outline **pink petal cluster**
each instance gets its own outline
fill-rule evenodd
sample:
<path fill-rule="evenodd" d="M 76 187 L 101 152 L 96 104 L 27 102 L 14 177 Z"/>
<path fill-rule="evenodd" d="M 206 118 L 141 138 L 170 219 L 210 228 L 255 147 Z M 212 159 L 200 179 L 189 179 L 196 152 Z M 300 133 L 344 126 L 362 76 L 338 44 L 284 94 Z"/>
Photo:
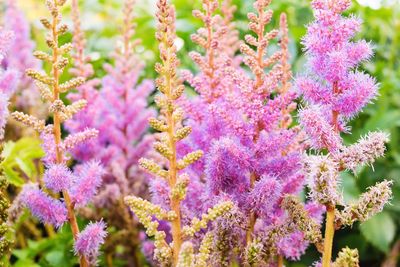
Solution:
<path fill-rule="evenodd" d="M 352 41 L 353 36 L 360 30 L 361 21 L 353 16 L 344 17 L 340 14 L 350 6 L 351 1 L 316 0 L 312 3 L 316 20 L 308 26 L 307 33 L 303 40 L 308 61 L 307 63 L 308 75 L 296 78 L 296 87 L 310 105 L 317 105 L 318 108 L 310 107 L 311 111 L 305 111 L 300 114 L 301 121 L 312 142 L 314 148 L 319 149 L 326 147 L 331 151 L 337 150 L 339 143 L 335 133 L 330 133 L 337 129 L 344 132 L 346 122 L 361 111 L 363 107 L 377 96 L 377 85 L 374 78 L 358 70 L 357 66 L 362 62 L 369 59 L 372 55 L 371 45 L 365 41 Z"/>
<path fill-rule="evenodd" d="M 96 263 L 99 252 L 100 247 L 104 242 L 107 234 L 106 230 L 106 226 L 104 222 L 100 221 L 95 223 L 89 223 L 84 230 L 80 232 L 74 245 L 74 250 L 77 255 L 83 255 L 87 257 L 93 266 L 97 265 Z"/>
<path fill-rule="evenodd" d="M 89 161 L 75 168 L 74 175 L 75 173 L 75 179 L 73 184 L 70 190 L 71 198 L 77 207 L 81 207 L 86 205 L 94 196 L 97 193 L 98 189 L 102 183 L 102 177 L 104 174 L 104 170 L 101 164 L 97 161 Z"/>
<path fill-rule="evenodd" d="M 31 28 L 25 14 L 17 7 L 17 0 L 7 0 L 6 3 L 4 17 L 4 29 L 14 32 L 14 37 L 10 45 L 9 52 L 2 63 L 2 67 L 6 70 L 10 70 L 17 71 L 21 77 L 20 78 L 16 86 L 18 97 L 15 104 L 18 109 L 28 110 L 29 108 L 33 108 L 36 114 L 43 116 L 45 110 L 38 105 L 40 102 L 40 95 L 38 90 L 31 79 L 24 75 L 22 75 L 26 69 L 33 68 L 40 68 L 41 64 L 39 60 L 32 55 L 35 48 L 35 44 L 31 37 Z"/>
<path fill-rule="evenodd" d="M 73 180 L 74 182 L 74 177 L 72 172 L 63 164 L 53 164 L 45 171 L 44 175 L 43 180 L 47 188 L 48 188 L 55 192 L 60 192 L 64 190 L 68 190 L 72 184 Z"/>
<path fill-rule="evenodd" d="M 63 202 L 60 200 L 55 199 L 45 193 L 35 185 L 31 184 L 26 184 L 20 194 L 21 199 L 25 206 L 28 207 L 32 214 L 40 220 L 41 222 L 51 224 L 58 228 L 60 228 L 68 219 L 67 214 L 67 210 Z"/>
<path fill-rule="evenodd" d="M 7 122 L 7 118 L 9 114 L 8 105 L 9 107 L 9 101 L 12 95 L 15 91 L 20 78 L 18 72 L 12 69 L 10 69 L 3 71 L 0 68 L 0 141 L 4 136 L 4 128 Z M 10 52 L 9 50 L 13 41 L 15 38 L 15 34 L 10 31 L 4 30 L 0 28 L 0 63 L 2 64 L 6 63 L 4 57 Z"/>

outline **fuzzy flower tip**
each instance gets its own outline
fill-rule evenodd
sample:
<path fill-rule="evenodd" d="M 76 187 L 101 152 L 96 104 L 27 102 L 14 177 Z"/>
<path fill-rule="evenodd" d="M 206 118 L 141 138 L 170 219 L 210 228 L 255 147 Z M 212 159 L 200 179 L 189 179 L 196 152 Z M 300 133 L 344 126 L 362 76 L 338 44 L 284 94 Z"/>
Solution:
<path fill-rule="evenodd" d="M 350 226 L 357 221 L 364 222 L 383 210 L 384 205 L 391 199 L 392 195 L 392 189 L 391 191 L 392 182 L 386 180 L 369 188 L 368 191 L 361 195 L 361 196 L 357 203 L 348 206 L 342 211 L 337 214 L 336 224 L 339 226 L 346 225 Z"/>
<path fill-rule="evenodd" d="M 206 160 L 206 168 L 205 170 L 209 188 L 212 193 L 217 194 L 220 192 L 233 193 L 241 193 L 246 192 L 249 185 L 247 176 L 246 176 L 249 163 L 249 153 L 245 147 L 241 145 L 239 140 L 235 140 L 225 137 L 213 143 L 209 156 Z"/>
<path fill-rule="evenodd" d="M 295 260 L 299 260 L 302 254 L 303 255 L 304 254 L 309 244 L 310 243 L 305 240 L 304 239 L 304 235 L 302 232 L 298 231 L 285 237 L 278 241 L 277 244 L 278 250 L 280 255 L 284 255 L 287 259 Z"/>
<path fill-rule="evenodd" d="M 277 202 L 281 195 L 282 190 L 281 186 L 276 178 L 272 178 L 267 176 L 263 176 L 259 181 L 255 183 L 254 188 L 250 193 L 247 202 L 250 207 L 251 211 L 264 213 L 266 215 L 270 213 Z"/>
<path fill-rule="evenodd" d="M 300 111 L 299 115 L 300 123 L 305 131 L 309 137 L 313 147 L 316 149 L 321 149 L 326 148 L 330 151 L 337 151 L 341 146 L 342 142 L 340 136 L 335 132 L 333 128 L 324 117 L 325 117 L 322 111 L 322 108 L 318 106 L 311 106 Z"/>
<path fill-rule="evenodd" d="M 104 242 L 107 234 L 106 229 L 106 224 L 102 221 L 94 223 L 89 223 L 83 231 L 79 233 L 76 241 L 74 247 L 75 254 L 79 255 L 83 255 L 89 259 L 94 265 L 98 256 L 100 247 Z"/>
<path fill-rule="evenodd" d="M 389 142 L 389 137 L 387 133 L 381 132 L 374 132 L 370 133 L 355 144 L 345 148 L 343 150 L 341 153 L 337 154 L 337 161 L 345 168 L 350 170 L 355 171 L 357 167 L 364 165 L 369 165 L 374 163 L 376 159 L 383 156 L 385 151 L 385 143 Z"/>
<path fill-rule="evenodd" d="M 104 170 L 100 163 L 96 161 L 91 161 L 81 166 L 74 172 L 76 179 L 71 189 L 71 197 L 74 203 L 79 207 L 86 205 L 92 198 L 96 193 L 102 182 L 102 177 L 104 173 Z"/>
<path fill-rule="evenodd" d="M 67 221 L 67 210 L 64 204 L 60 201 L 52 198 L 39 189 L 36 185 L 30 184 L 26 184 L 21 193 L 21 199 L 24 204 L 31 212 L 37 218 L 44 223 L 48 223 L 53 225 L 58 228 L 62 226 L 63 223 Z"/>
<path fill-rule="evenodd" d="M 63 164 L 52 164 L 46 171 L 44 175 L 44 182 L 47 188 L 51 189 L 55 192 L 60 192 L 69 188 L 70 188 L 73 179 L 73 175 L 72 173 L 68 168 L 68 167 Z"/>
<path fill-rule="evenodd" d="M 309 156 L 307 162 L 310 174 L 309 177 L 310 198 L 318 203 L 325 205 L 335 206 L 337 204 L 341 203 L 341 197 L 338 192 L 339 180 L 337 164 L 328 156 Z"/>
<path fill-rule="evenodd" d="M 349 267 L 359 267 L 359 254 L 357 249 L 351 249 L 347 247 L 345 248 L 343 248 L 339 253 L 337 258 L 333 264 L 331 265 L 334 267 L 340 267 L 344 266 Z"/>

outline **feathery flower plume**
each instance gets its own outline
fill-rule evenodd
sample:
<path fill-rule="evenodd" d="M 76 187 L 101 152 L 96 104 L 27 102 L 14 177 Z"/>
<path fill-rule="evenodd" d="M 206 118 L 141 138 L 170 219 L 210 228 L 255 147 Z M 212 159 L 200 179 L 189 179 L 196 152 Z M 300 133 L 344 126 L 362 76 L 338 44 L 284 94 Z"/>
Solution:
<path fill-rule="evenodd" d="M 123 198 L 129 194 L 148 197 L 147 183 L 148 175 L 136 165 L 141 157 L 147 156 L 153 152 L 152 145 L 154 138 L 147 134 L 149 118 L 155 116 L 155 109 L 148 107 L 147 99 L 154 89 L 153 82 L 146 79 L 140 82 L 141 75 L 143 71 L 144 65 L 135 51 L 141 40 L 135 38 L 134 9 L 136 0 L 125 0 L 123 7 L 123 24 L 120 37 L 115 48 L 111 54 L 114 64 L 105 64 L 104 68 L 107 74 L 100 80 L 92 79 L 80 86 L 77 93 L 69 94 L 68 97 L 73 100 L 83 99 L 87 101 L 87 106 L 66 124 L 68 131 L 79 140 L 83 133 L 92 134 L 86 128 L 96 127 L 99 136 L 81 144 L 70 144 L 76 146 L 70 151 L 78 161 L 99 160 L 104 167 L 104 182 L 98 189 L 99 193 L 94 199 L 94 204 L 96 211 L 91 219 L 104 218 L 108 225 L 116 228 L 115 233 L 106 240 L 106 249 L 113 252 L 115 244 L 124 246 L 124 258 L 134 262 L 138 262 L 136 250 L 138 246 L 139 232 L 135 226 L 136 220 L 123 203 Z M 90 79 L 93 73 L 89 59 L 85 54 L 85 43 L 84 33 L 81 28 L 78 0 L 73 0 L 72 5 L 74 28 L 74 68 L 70 72 Z M 104 213 L 104 207 L 114 206 Z M 125 237 L 127 225 L 129 230 L 129 236 Z M 65 147 L 69 143 L 66 138 L 64 142 Z M 101 90 L 96 90 L 97 85 Z"/>
<path fill-rule="evenodd" d="M 100 221 L 95 223 L 89 223 L 82 232 L 79 233 L 76 241 L 74 245 L 74 250 L 77 255 L 83 255 L 90 260 L 91 265 L 95 266 L 97 263 L 97 259 L 99 252 L 100 247 L 104 242 L 104 240 L 107 234 L 106 230 L 106 226 L 104 222 Z"/>
<path fill-rule="evenodd" d="M 45 193 L 36 186 L 37 185 L 29 184 L 24 186 L 23 191 L 20 193 L 24 203 L 29 209 L 34 216 L 38 218 L 41 222 L 46 223 L 53 225 L 59 229 L 68 219 L 67 210 L 63 202 L 59 200 L 53 198 Z"/>
<path fill-rule="evenodd" d="M 9 113 L 8 107 L 9 105 L 9 101 L 12 95 L 16 89 L 16 85 L 19 79 L 18 73 L 11 69 L 4 72 L 0 72 L 0 140 L 4 138 L 4 130 L 7 120 Z M 0 63 L 4 64 L 4 57 L 9 53 L 9 49 L 15 37 L 14 33 L 6 30 L 0 29 Z"/>
<path fill-rule="evenodd" d="M 89 130 L 83 133 L 68 137 L 64 143 L 61 136 L 61 124 L 70 118 L 85 106 L 86 101 L 78 101 L 66 106 L 60 98 L 60 93 L 79 87 L 84 81 L 83 77 L 74 78 L 64 83 L 60 83 L 60 76 L 68 64 L 68 60 L 65 56 L 72 48 L 71 44 L 59 45 L 59 37 L 67 32 L 68 27 L 62 23 L 60 9 L 66 2 L 61 0 L 47 0 L 46 5 L 51 15 L 51 21 L 45 18 L 41 20 L 42 24 L 50 32 L 46 37 L 46 42 L 51 52 L 50 54 L 38 51 L 33 54 L 38 58 L 47 61 L 51 64 L 51 72 L 47 73 L 32 69 L 26 71 L 27 75 L 34 79 L 46 100 L 50 102 L 49 111 L 53 116 L 53 124 L 45 126 L 44 122 L 31 115 L 27 115 L 20 112 L 14 112 L 14 117 L 23 123 L 39 131 L 43 140 L 43 145 L 46 155 L 43 160 L 46 166 L 45 179 L 46 189 L 56 192 L 62 191 L 62 199 L 56 199 L 47 194 L 36 185 L 26 184 L 21 194 L 21 201 L 31 210 L 32 214 L 43 222 L 52 224 L 58 228 L 68 220 L 76 243 L 80 233 L 75 214 L 74 208 L 86 204 L 92 197 L 101 183 L 102 170 L 97 163 L 88 163 L 82 167 L 83 171 L 75 171 L 74 174 L 67 168 L 66 163 L 67 159 L 66 150 L 71 148 L 77 143 L 92 137 L 97 134 Z M 86 255 L 78 252 L 81 266 L 85 267 L 89 264 Z"/>
<path fill-rule="evenodd" d="M 191 221 L 190 225 L 186 225 L 182 219 L 181 202 L 185 200 L 188 186 L 191 181 L 178 173 L 201 158 L 203 154 L 201 150 L 186 153 L 182 158 L 178 159 L 177 148 L 177 143 L 186 137 L 191 131 L 182 125 L 184 116 L 181 108 L 177 105 L 177 101 L 183 93 L 184 87 L 181 80 L 178 76 L 177 69 L 179 62 L 176 55 L 176 49 L 174 42 L 176 37 L 175 24 L 175 8 L 165 0 L 158 0 L 157 5 L 158 10 L 156 14 L 158 22 L 156 36 L 159 46 L 161 63 L 157 63 L 155 68 L 159 75 L 155 83 L 160 93 L 156 98 L 156 103 L 160 109 L 161 116 L 157 118 L 152 118 L 150 122 L 155 129 L 161 131 L 160 141 L 154 144 L 155 150 L 168 161 L 166 171 L 152 160 L 141 160 L 141 165 L 150 172 L 160 177 L 154 179 L 164 179 L 170 192 L 167 197 L 168 203 L 165 211 L 162 207 L 136 197 L 126 197 L 125 202 L 138 217 L 140 222 L 144 225 L 149 236 L 154 236 L 155 242 L 154 258 L 162 265 L 178 266 L 183 259 L 179 256 L 181 252 L 187 256 L 189 247 L 182 246 L 184 239 L 191 237 L 202 229 L 206 229 L 209 221 L 212 221 L 226 212 L 232 207 L 232 203 L 228 201 L 220 203 L 209 209 L 207 213 L 202 215 L 201 219 L 194 217 Z M 169 245 L 166 240 L 167 232 L 158 229 L 159 222 L 152 220 L 153 215 L 160 220 L 165 220 L 170 222 L 172 241 Z M 199 257 L 204 259 L 209 252 L 208 248 L 200 249 Z"/>
<path fill-rule="evenodd" d="M 17 0 L 7 0 L 5 5 L 4 22 L 4 29 L 14 32 L 14 37 L 10 45 L 9 52 L 2 63 L 2 67 L 6 72 L 11 71 L 15 73 L 14 75 L 22 76 L 16 82 L 16 97 L 13 106 L 24 111 L 33 111 L 35 116 L 42 118 L 44 118 L 47 112 L 46 107 L 41 104 L 39 91 L 32 80 L 28 77 L 21 75 L 27 68 L 41 68 L 41 62 L 32 54 L 36 44 L 31 40 L 31 34 L 29 22 L 27 20 L 25 15 L 17 6 Z M 13 134 L 18 134 L 18 131 L 13 131 Z"/>
<path fill-rule="evenodd" d="M 308 26 L 307 33 L 303 40 L 307 58 L 307 73 L 302 77 L 296 78 L 296 87 L 310 105 L 299 113 L 300 123 L 308 136 L 313 148 L 322 151 L 326 149 L 329 154 L 325 156 L 313 156 L 311 162 L 305 164 L 305 168 L 309 175 L 310 195 L 314 200 L 326 206 L 327 211 L 325 236 L 322 263 L 323 267 L 331 266 L 333 236 L 336 224 L 352 225 L 354 221 L 359 220 L 363 221 L 380 211 L 391 196 L 391 190 L 388 182 L 380 183 L 361 196 L 358 203 L 353 205 L 345 205 L 344 211 L 337 211 L 336 207 L 342 197 L 338 195 L 337 188 L 340 171 L 347 169 L 355 171 L 357 167 L 373 163 L 377 157 L 383 156 L 388 136 L 383 133 L 373 133 L 362 139 L 357 143 L 348 147 L 344 146 L 340 136 L 341 132 L 349 133 L 346 123 L 357 114 L 372 100 L 376 97 L 378 87 L 374 78 L 358 70 L 357 66 L 363 61 L 368 60 L 372 54 L 370 44 L 365 41 L 353 41 L 353 38 L 360 28 L 362 22 L 354 16 L 345 17 L 340 14 L 351 6 L 351 0 L 336 1 L 332 0 L 315 0 L 311 2 L 316 20 Z M 355 264 L 345 266 L 357 266 L 359 262 Z M 338 259 L 345 257 L 342 253 Z"/>
<path fill-rule="evenodd" d="M 245 35 L 245 42 L 239 46 L 244 58 L 240 56 L 236 57 L 232 49 L 225 49 L 226 41 L 232 37 L 233 24 L 225 22 L 226 30 L 215 42 L 215 46 L 206 46 L 220 29 L 217 23 L 212 23 L 219 20 L 217 13 L 218 1 L 203 1 L 203 11 L 193 11 L 194 15 L 204 21 L 204 25 L 192 39 L 205 51 L 203 56 L 197 52 L 191 53 L 193 61 L 198 65 L 199 72 L 196 76 L 185 71 L 184 76 L 200 95 L 183 101 L 183 106 L 190 116 L 188 124 L 192 126 L 192 132 L 189 138 L 178 144 L 178 152 L 183 155 L 194 149 L 201 149 L 206 156 L 188 168 L 191 177 L 196 177 L 205 188 L 206 195 L 200 198 L 207 199 L 209 203 L 203 201 L 201 206 L 205 209 L 219 198 L 232 199 L 237 207 L 243 212 L 244 219 L 242 223 L 244 230 L 229 226 L 220 231 L 216 230 L 217 252 L 212 255 L 211 260 L 217 264 L 226 264 L 234 259 L 230 250 L 253 251 L 252 256 L 264 259 L 263 264 L 272 263 L 276 258 L 277 249 L 271 250 L 268 256 L 253 255 L 258 250 L 251 247 L 268 247 L 266 239 L 276 248 L 276 243 L 280 238 L 269 238 L 252 242 L 253 236 L 261 235 L 267 229 L 285 216 L 279 205 L 283 196 L 288 193 L 298 193 L 304 183 L 304 177 L 301 172 L 301 155 L 304 148 L 303 142 L 304 134 L 297 128 L 291 128 L 292 120 L 290 114 L 296 107 L 294 100 L 296 95 L 289 82 L 291 77 L 288 50 L 288 42 L 286 16 L 282 15 L 281 35 L 278 30 L 267 31 L 266 28 L 272 18 L 272 11 L 268 9 L 270 1 L 255 1 L 254 6 L 257 13 L 250 13 L 248 17 L 250 21 L 249 28 L 255 35 Z M 233 9 L 229 7 L 231 1 L 225 1 L 221 7 L 222 21 L 229 21 Z M 281 50 L 271 55 L 267 53 L 269 44 L 279 37 L 281 38 Z M 252 75 L 239 65 L 243 61 L 251 69 Z M 247 263 L 247 256 L 239 259 L 243 264 Z M 159 174 L 161 169 L 153 168 Z M 187 199 L 199 199 L 194 196 Z M 230 239 L 239 241 L 226 242 Z M 272 191 L 272 197 L 267 194 Z M 288 231 L 281 235 L 292 233 Z M 264 203 L 268 196 L 268 203 Z"/>
<path fill-rule="evenodd" d="M 369 188 L 368 187 L 368 191 L 362 194 L 357 202 L 353 204 L 347 206 L 341 211 L 337 213 L 336 220 L 336 227 L 347 226 L 352 226 L 353 223 L 357 221 L 364 222 L 383 210 L 384 205 L 392 198 L 392 193 L 391 188 L 392 182 L 386 180 Z"/>

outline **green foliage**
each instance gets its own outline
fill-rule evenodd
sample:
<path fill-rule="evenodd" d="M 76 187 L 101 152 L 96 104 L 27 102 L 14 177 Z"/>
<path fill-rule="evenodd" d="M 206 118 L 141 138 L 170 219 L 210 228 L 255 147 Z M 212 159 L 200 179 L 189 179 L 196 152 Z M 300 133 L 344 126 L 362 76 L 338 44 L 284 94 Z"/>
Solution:
<path fill-rule="evenodd" d="M 48 267 L 52 266 L 63 267 L 67 267 L 74 266 L 78 261 L 71 250 L 73 240 L 71 232 L 68 225 L 66 225 L 60 230 L 54 238 L 45 238 L 38 240 L 28 240 L 26 248 L 20 249 L 15 249 L 13 252 L 13 256 L 12 260 L 16 262 L 12 266 L 21 267 L 31 266 L 34 267 Z"/>
<path fill-rule="evenodd" d="M 378 214 L 366 222 L 360 225 L 361 232 L 367 241 L 368 241 L 373 245 L 380 250 L 385 253 L 389 252 L 391 243 L 394 239 L 396 232 L 396 226 L 392 218 L 388 213 L 383 212 Z"/>
<path fill-rule="evenodd" d="M 10 141 L 4 144 L 3 151 L 1 157 L 4 159 L 0 166 L 4 171 L 4 173 L 8 180 L 10 184 L 19 187 L 23 185 L 27 180 L 32 180 L 39 176 L 40 172 L 40 167 L 38 164 L 37 160 L 44 156 L 44 153 L 40 145 L 40 139 L 35 138 L 26 137 L 28 138 L 22 138 L 16 142 Z"/>

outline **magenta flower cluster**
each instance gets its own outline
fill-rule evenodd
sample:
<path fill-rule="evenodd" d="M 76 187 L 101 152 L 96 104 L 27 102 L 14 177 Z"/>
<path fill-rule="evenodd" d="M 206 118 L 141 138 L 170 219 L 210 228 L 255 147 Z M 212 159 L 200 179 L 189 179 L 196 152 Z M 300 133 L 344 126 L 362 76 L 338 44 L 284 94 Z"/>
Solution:
<path fill-rule="evenodd" d="M 201 10 L 193 10 L 193 16 L 203 24 L 190 38 L 199 49 L 188 54 L 196 67 L 197 71 L 179 70 L 175 7 L 167 0 L 158 0 L 156 14 L 160 61 L 154 66 L 158 77 L 153 81 L 142 77 L 144 65 L 137 52 L 141 40 L 135 40 L 134 0 L 124 0 L 122 31 L 110 56 L 110 63 L 104 65 L 105 75 L 101 78 L 93 68 L 81 24 L 78 0 L 71 0 L 73 31 L 72 43 L 60 44 L 68 28 L 62 21 L 61 9 L 67 0 L 47 0 L 45 4 L 51 16 L 40 21 L 48 32 L 46 36 L 47 52 L 35 51 L 28 23 L 13 1 L 7 1 L 4 26 L 0 31 L 0 138 L 4 137 L 11 95 L 17 93 L 11 109 L 41 111 L 28 114 L 16 111 L 11 114 L 13 118 L 38 132 L 45 154 L 40 163 L 44 165 L 44 173 L 37 181 L 24 184 L 18 198 L 39 221 L 58 230 L 67 224 L 71 227 L 74 240 L 74 251 L 82 266 L 97 265 L 101 247 L 104 243 L 110 267 L 114 256 L 122 258 L 134 266 L 139 266 L 141 258 L 138 254 L 140 249 L 151 264 L 163 266 L 282 266 L 285 260 L 298 261 L 311 244 L 322 254 L 321 266 L 358 266 L 358 252 L 345 247 L 335 260 L 331 259 L 334 232 L 357 221 L 363 222 L 382 210 L 391 197 L 391 181 L 384 181 L 370 188 L 353 203 L 345 203 L 341 191 L 340 172 L 347 171 L 357 172 L 359 167 L 373 164 L 376 159 L 383 156 L 389 137 L 385 132 L 371 132 L 353 145 L 345 146 L 341 136 L 352 132 L 347 123 L 377 96 L 378 85 L 374 78 L 359 69 L 361 63 L 372 58 L 371 43 L 354 40 L 361 27 L 361 20 L 352 15 L 346 17 L 341 14 L 350 7 L 351 0 L 312 0 L 315 21 L 307 26 L 307 33 L 302 42 L 307 60 L 304 72 L 296 75 L 293 82 L 290 61 L 288 20 L 285 13 L 280 14 L 279 29 L 269 29 L 274 14 L 270 8 L 271 0 L 254 0 L 252 11 L 247 14 L 249 33 L 241 39 L 234 20 L 235 7 L 230 0 L 202 0 Z M 69 70 L 70 80 L 62 82 L 62 73 L 68 69 L 70 50 L 74 64 Z M 91 222 L 81 231 L 77 223 L 77 214 Z M 309 194 L 304 202 L 298 197 L 307 187 Z M 157 90 L 153 100 L 158 109 L 151 107 L 149 98 Z M 196 94 L 185 95 L 189 87 Z M 42 68 L 41 61 L 52 69 Z M 296 105 L 303 100 L 302 108 Z"/>

